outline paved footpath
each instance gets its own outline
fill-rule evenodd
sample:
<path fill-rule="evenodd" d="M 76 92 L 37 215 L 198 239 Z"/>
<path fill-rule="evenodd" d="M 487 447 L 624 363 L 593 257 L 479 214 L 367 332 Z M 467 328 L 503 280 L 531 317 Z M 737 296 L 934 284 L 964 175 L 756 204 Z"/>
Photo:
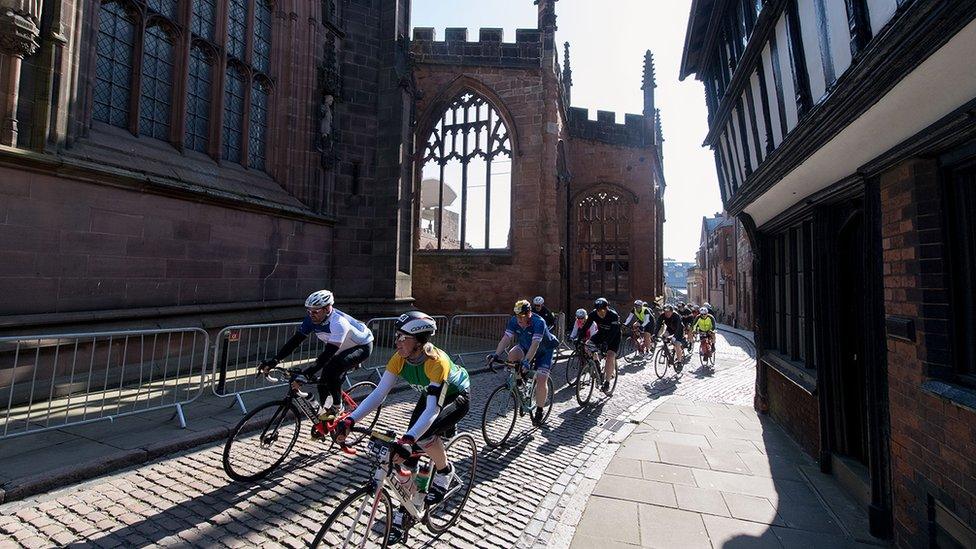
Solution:
<path fill-rule="evenodd" d="M 265 481 L 250 486 L 228 481 L 221 468 L 222 444 L 216 443 L 32 498 L 0 506 L 0 546 L 46 547 L 51 546 L 267 546 L 306 547 L 335 504 L 369 475 L 365 460 L 326 452 L 321 444 L 303 438 L 283 467 Z M 615 395 L 581 410 L 568 388 L 559 389 L 548 428 L 532 429 L 526 419 L 519 421 L 511 444 L 500 451 L 480 451 L 477 480 L 461 522 L 435 541 L 421 528 L 414 529 L 413 547 L 542 547 L 568 542 L 585 505 L 585 499 L 619 445 L 616 440 L 649 403 L 669 394 L 701 402 L 729 402 L 747 406 L 752 400 L 755 372 L 751 345 L 743 336 L 720 334 L 718 363 L 714 372 L 702 371 L 692 362 L 682 376 L 657 379 L 651 367 L 624 364 Z M 502 374 L 474 375 L 472 409 L 460 426 L 481 442 L 480 423 L 484 399 L 504 379 Z M 415 402 L 413 392 L 396 393 L 381 417 L 391 428 L 402 430 Z M 554 372 L 554 381 L 565 379 L 561 363 Z"/>

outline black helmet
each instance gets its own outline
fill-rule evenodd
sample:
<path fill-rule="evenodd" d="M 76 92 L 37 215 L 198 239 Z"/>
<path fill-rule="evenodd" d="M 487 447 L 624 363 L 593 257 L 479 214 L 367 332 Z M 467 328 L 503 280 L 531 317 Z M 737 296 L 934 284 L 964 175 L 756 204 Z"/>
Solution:
<path fill-rule="evenodd" d="M 594 307 L 597 309 L 601 309 L 608 308 L 609 304 L 608 300 L 602 297 L 596 299 L 594 303 Z"/>
<path fill-rule="evenodd" d="M 410 311 L 400 316 L 395 323 L 395 330 L 409 335 L 414 337 L 421 343 L 425 343 L 436 333 L 436 322 L 428 314 L 418 311 Z"/>

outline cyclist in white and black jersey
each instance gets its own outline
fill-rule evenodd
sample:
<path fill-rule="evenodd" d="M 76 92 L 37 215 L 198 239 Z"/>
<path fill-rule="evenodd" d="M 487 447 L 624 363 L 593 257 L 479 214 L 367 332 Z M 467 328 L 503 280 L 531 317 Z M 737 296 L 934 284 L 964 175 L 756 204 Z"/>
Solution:
<path fill-rule="evenodd" d="M 334 307 L 334 295 L 328 290 L 319 290 L 309 295 L 305 302 L 306 316 L 294 335 L 283 345 L 274 358 L 262 361 L 262 370 L 276 365 L 290 355 L 311 333 L 327 344 L 324 350 L 313 364 L 302 371 L 306 376 L 310 376 L 322 370 L 318 385 L 320 402 L 324 405 L 327 397 L 331 396 L 331 407 L 323 409 L 320 418 L 324 421 L 332 421 L 341 411 L 341 402 L 340 394 L 342 379 L 346 372 L 367 360 L 372 351 L 374 335 L 364 323 L 341 311 Z M 323 435 L 313 428 L 313 437 L 320 437 Z"/>
<path fill-rule="evenodd" d="M 589 340 L 597 346 L 605 345 L 607 349 L 604 366 L 605 380 L 601 389 L 604 393 L 608 392 L 616 371 L 616 355 L 619 350 L 621 340 L 620 319 L 618 313 L 609 307 L 609 302 L 602 297 L 595 300 L 593 309 L 588 315 L 577 336 L 578 343 L 583 334 L 587 334 L 591 326 L 596 325 L 598 329 L 596 334 Z"/>
<path fill-rule="evenodd" d="M 635 300 L 634 307 L 629 314 L 623 325 L 628 327 L 632 327 L 632 322 L 636 322 L 646 348 L 650 349 L 652 346 L 652 339 L 654 336 L 655 319 L 653 314 L 644 301 L 640 300 Z"/>

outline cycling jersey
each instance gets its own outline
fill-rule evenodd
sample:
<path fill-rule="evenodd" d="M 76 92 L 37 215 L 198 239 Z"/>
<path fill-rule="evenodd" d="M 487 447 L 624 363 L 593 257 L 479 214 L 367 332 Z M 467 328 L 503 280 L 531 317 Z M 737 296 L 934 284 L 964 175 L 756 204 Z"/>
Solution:
<path fill-rule="evenodd" d="M 359 345 L 365 345 L 373 342 L 373 334 L 365 324 L 334 307 L 332 313 L 324 319 L 321 324 L 315 324 L 307 314 L 297 331 L 303 335 L 307 336 L 314 333 L 323 342 L 337 346 L 340 351 Z"/>
<path fill-rule="evenodd" d="M 577 319 L 574 323 L 574 327 L 570 334 L 570 339 L 575 340 L 580 333 L 581 333 L 581 329 L 585 322 L 585 319 Z M 584 335 L 584 341 L 593 337 L 597 333 L 598 329 L 596 325 L 592 324 L 589 329 Z"/>
<path fill-rule="evenodd" d="M 385 370 L 398 376 L 419 391 L 427 391 L 429 386 L 447 384 L 447 396 L 469 391 L 470 383 L 468 373 L 464 368 L 453 363 L 447 353 L 434 346 L 432 356 L 425 355 L 423 362 L 414 364 L 408 361 L 398 353 L 393 354 Z"/>
<path fill-rule="evenodd" d="M 704 316 L 699 316 L 694 325 L 694 331 L 709 332 L 714 331 L 715 327 L 714 317 L 711 315 L 702 315 Z"/>
<path fill-rule="evenodd" d="M 600 317 L 596 309 L 592 310 L 589 314 L 584 325 L 584 331 L 589 329 L 590 325 L 595 324 L 598 329 L 598 333 L 606 332 L 612 335 L 615 331 L 619 336 L 620 330 L 620 321 L 618 313 L 609 307 L 604 317 Z"/>
<path fill-rule="evenodd" d="M 666 326 L 669 333 L 673 335 L 681 335 L 683 332 L 683 326 L 681 317 L 676 313 L 672 313 L 669 319 L 663 312 L 658 319 L 658 326 L 662 325 Z"/>
<path fill-rule="evenodd" d="M 533 314 L 536 315 L 541 316 L 544 320 L 547 326 L 551 330 L 553 330 L 555 326 L 556 318 L 555 314 L 548 309 L 545 305 L 542 305 L 539 311 L 533 310 Z"/>
<path fill-rule="evenodd" d="M 533 341 L 539 341 L 539 351 L 541 352 L 553 349 L 558 346 L 558 341 L 548 328 L 544 319 L 540 316 L 536 314 L 532 314 L 528 326 L 523 327 L 518 322 L 518 318 L 513 316 L 506 327 L 505 335 L 513 339 L 523 350 L 527 353 Z"/>
<path fill-rule="evenodd" d="M 641 327 L 645 327 L 650 323 L 652 318 L 650 310 L 646 307 L 642 307 L 641 309 L 632 309 L 624 323 L 625 326 L 630 326 L 633 320 L 636 319 Z"/>

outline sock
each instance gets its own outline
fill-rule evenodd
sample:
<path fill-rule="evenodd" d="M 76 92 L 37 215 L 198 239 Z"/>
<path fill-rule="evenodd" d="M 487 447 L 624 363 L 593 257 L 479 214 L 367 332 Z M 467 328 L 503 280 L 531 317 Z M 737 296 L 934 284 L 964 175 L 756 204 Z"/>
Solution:
<path fill-rule="evenodd" d="M 451 470 L 451 465 L 447 465 L 444 469 L 439 469 L 438 468 L 437 473 L 444 475 L 448 474 Z"/>

